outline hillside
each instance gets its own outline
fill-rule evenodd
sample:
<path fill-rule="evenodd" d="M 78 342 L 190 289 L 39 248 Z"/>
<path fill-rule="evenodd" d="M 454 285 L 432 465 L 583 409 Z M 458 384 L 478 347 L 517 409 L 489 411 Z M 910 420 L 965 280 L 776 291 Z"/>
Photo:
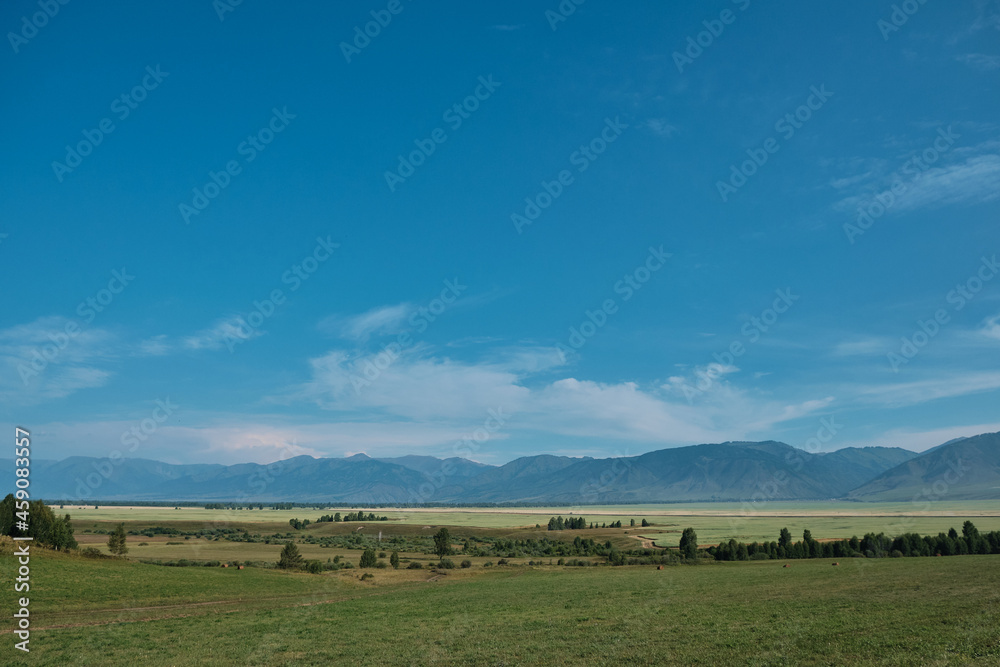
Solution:
<path fill-rule="evenodd" d="M 867 501 L 914 501 L 923 502 L 941 498 L 951 500 L 976 500 L 1000 498 L 1000 432 L 985 434 L 946 443 L 884 472 L 850 492 L 848 498 Z"/>

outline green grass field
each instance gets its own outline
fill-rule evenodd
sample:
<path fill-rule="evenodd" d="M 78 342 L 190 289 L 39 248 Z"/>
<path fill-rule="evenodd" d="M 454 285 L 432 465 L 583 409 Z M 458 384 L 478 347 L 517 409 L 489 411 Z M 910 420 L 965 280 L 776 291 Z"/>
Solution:
<path fill-rule="evenodd" d="M 585 532 L 583 536 L 620 541 L 623 546 L 642 537 L 660 546 L 676 546 L 683 528 L 694 527 L 702 544 L 709 545 L 732 538 L 747 542 L 776 540 L 782 527 L 786 527 L 797 537 L 808 528 L 816 539 L 839 539 L 879 531 L 894 536 L 907 531 L 935 535 L 952 527 L 959 529 L 966 519 L 972 520 L 981 531 L 1000 530 L 1000 508 L 995 501 L 937 502 L 930 506 L 907 503 L 859 503 L 832 501 L 828 502 L 772 502 L 761 504 L 759 511 L 750 512 L 739 503 L 702 503 L 659 505 L 607 506 L 496 509 L 482 508 L 399 510 L 371 510 L 391 518 L 388 522 L 365 523 L 365 532 L 382 531 L 386 535 L 431 533 L 433 529 L 443 525 L 474 532 L 523 531 L 518 537 L 538 537 L 530 533 L 537 523 L 544 528 L 550 516 L 581 515 L 598 524 L 621 520 L 624 528 Z M 122 520 L 131 527 L 168 526 L 187 531 L 230 525 L 265 534 L 290 531 L 289 518 L 317 520 L 324 513 L 354 511 L 350 508 L 275 510 L 207 510 L 200 508 L 115 507 L 69 506 L 56 511 L 70 514 L 81 542 L 86 540 L 85 530 L 108 530 Z M 169 548 L 151 543 L 143 555 L 136 549 L 134 557 L 173 559 L 180 558 L 257 560 L 262 551 L 249 544 L 252 556 L 233 555 L 231 548 L 201 541 Z M 314 524 L 296 535 L 322 535 L 353 530 L 362 524 Z M 308 557 L 325 559 L 333 553 L 308 546 Z M 640 523 L 644 517 L 654 524 L 648 527 L 629 527 L 630 519 Z"/>
<path fill-rule="evenodd" d="M 1000 663 L 1000 556 L 848 560 L 833 568 L 829 560 L 794 561 L 787 570 L 777 561 L 726 563 L 668 567 L 476 568 L 437 574 L 425 570 L 375 571 L 374 581 L 360 582 L 357 570 L 313 575 L 259 569 L 173 568 L 36 551 L 32 561 L 32 665 L 147 665 L 559 665 L 680 664 L 927 665 Z M 0 597 L 5 611 L 15 606 L 9 578 L 13 558 L 4 555 L 5 582 Z M 14 637 L 4 635 L 0 663 L 15 664 Z"/>
<path fill-rule="evenodd" d="M 238 542 L 194 536 L 131 536 L 127 559 L 98 559 L 34 549 L 31 563 L 32 663 L 40 665 L 332 665 L 616 665 L 620 664 L 887 665 L 1000 664 L 1000 556 L 960 556 L 944 558 L 846 559 L 834 568 L 830 560 L 735 562 L 692 565 L 608 567 L 602 557 L 588 558 L 596 567 L 562 567 L 546 557 L 510 557 L 511 566 L 495 566 L 496 558 L 470 556 L 471 569 L 430 570 L 437 558 L 424 551 L 402 551 L 403 569 L 343 569 L 318 575 L 262 568 L 168 567 L 138 561 L 277 561 L 285 536 L 265 542 Z M 781 526 L 798 535 L 808 527 L 816 538 L 840 538 L 872 531 L 938 533 L 972 519 L 981 531 L 1000 530 L 1000 510 L 995 503 L 940 503 L 940 505 L 834 503 L 769 503 L 763 511 L 745 514 L 739 504 L 695 504 L 574 508 L 374 510 L 393 519 L 385 522 L 311 524 L 306 530 L 293 530 L 287 522 L 346 509 L 212 511 L 196 508 L 66 507 L 55 511 L 72 514 L 79 545 L 107 552 L 107 535 L 94 533 L 124 522 L 131 531 L 159 525 L 185 531 L 234 527 L 267 536 L 292 534 L 305 558 L 326 561 L 337 556 L 357 566 L 361 552 L 342 540 L 325 547 L 304 541 L 309 538 L 343 540 L 354 534 L 403 539 L 410 548 L 422 548 L 439 526 L 449 526 L 456 550 L 466 538 L 558 539 L 591 538 L 626 550 L 657 543 L 675 547 L 683 527 L 693 526 L 705 546 L 730 537 L 748 541 L 776 539 Z M 623 521 L 623 528 L 546 531 L 548 516 L 573 514 L 598 522 Z M 16 566 L 8 543 L 0 564 L 4 580 L 0 599 L 5 611 L 16 608 L 11 574 Z M 9 623 L 0 653 L 0 664 L 12 664 L 17 657 Z M 632 519 L 653 521 L 649 528 L 627 526 Z M 423 563 L 425 569 L 404 569 L 411 559 Z"/>

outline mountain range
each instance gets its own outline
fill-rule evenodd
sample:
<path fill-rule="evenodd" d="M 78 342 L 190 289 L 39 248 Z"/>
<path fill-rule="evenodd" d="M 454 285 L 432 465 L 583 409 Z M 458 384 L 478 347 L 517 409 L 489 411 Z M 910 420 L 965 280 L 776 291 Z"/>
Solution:
<path fill-rule="evenodd" d="M 497 467 L 455 457 L 444 459 L 427 456 L 373 458 L 360 454 L 345 458 L 317 458 L 301 456 L 270 464 L 172 464 L 142 459 L 71 457 L 61 461 L 32 461 L 31 486 L 34 497 L 72 501 L 161 501 L 312 502 L 356 504 L 485 503 L 592 504 L 702 501 L 850 499 L 860 501 L 910 501 L 926 495 L 951 499 L 1000 499 L 1000 432 L 950 441 L 921 454 L 895 447 L 847 448 L 817 455 L 776 441 L 706 444 L 659 450 L 637 456 L 602 459 L 542 455 L 523 457 Z M 13 476 L 13 461 L 1 460 L 0 474 Z"/>

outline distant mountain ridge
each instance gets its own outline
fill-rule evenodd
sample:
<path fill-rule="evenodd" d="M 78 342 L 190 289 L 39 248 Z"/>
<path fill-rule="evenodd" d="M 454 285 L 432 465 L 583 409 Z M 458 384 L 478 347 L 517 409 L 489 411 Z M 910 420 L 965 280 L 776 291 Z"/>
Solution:
<path fill-rule="evenodd" d="M 885 471 L 863 485 L 851 491 L 849 498 L 867 501 L 907 501 L 926 502 L 932 500 L 981 500 L 1000 499 L 1000 432 L 953 440 L 926 451 L 918 457 Z"/>
<path fill-rule="evenodd" d="M 250 463 L 232 465 L 210 464 L 177 465 L 142 459 L 104 459 L 73 456 L 62 461 L 32 461 L 32 489 L 37 497 L 72 501 L 113 500 L 161 501 L 310 502 L 351 504 L 494 503 L 577 504 L 763 500 L 815 500 L 841 498 L 864 500 L 912 499 L 912 492 L 934 481 L 958 455 L 974 466 L 951 485 L 950 498 L 1000 498 L 1000 433 L 955 440 L 921 454 L 895 447 L 847 448 L 817 455 L 776 441 L 705 444 L 659 450 L 637 456 L 603 459 L 542 455 L 523 457 L 496 467 L 456 457 L 445 459 L 415 455 L 392 458 L 373 458 L 360 454 L 345 458 L 317 458 L 301 456 L 266 465 Z M 0 459 L 0 475 L 12 474 L 12 461 Z"/>

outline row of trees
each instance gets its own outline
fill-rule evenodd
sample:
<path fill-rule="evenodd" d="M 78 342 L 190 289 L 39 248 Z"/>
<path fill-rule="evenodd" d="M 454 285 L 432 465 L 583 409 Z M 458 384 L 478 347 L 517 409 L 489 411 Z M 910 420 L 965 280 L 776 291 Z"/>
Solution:
<path fill-rule="evenodd" d="M 548 530 L 588 529 L 588 525 L 584 517 L 572 517 L 564 519 L 560 516 L 550 518 L 548 525 Z M 622 528 L 622 521 L 618 520 L 608 524 L 603 523 L 599 526 L 592 522 L 589 525 L 589 529 L 610 527 L 611 528 Z M 644 517 L 641 521 L 641 527 L 647 527 L 651 525 Z M 636 524 L 635 519 L 630 519 L 630 526 L 635 528 Z"/>
<path fill-rule="evenodd" d="M 981 534 L 970 520 L 963 524 L 961 535 L 953 528 L 936 536 L 922 536 L 916 533 L 906 533 L 893 538 L 881 533 L 868 533 L 863 538 L 853 537 L 849 539 L 819 542 L 812 537 L 811 531 L 805 530 L 801 541 L 793 542 L 790 531 L 784 527 L 780 532 L 778 541 L 758 543 L 740 543 L 733 539 L 706 550 L 708 554 L 721 561 L 744 560 L 821 558 L 835 558 L 861 556 L 870 558 L 926 556 L 945 556 L 971 554 L 1000 554 L 1000 531 Z"/>
<path fill-rule="evenodd" d="M 294 541 L 289 541 L 284 546 L 280 554 L 277 567 L 283 569 L 305 569 L 310 572 L 320 573 L 324 570 L 321 561 L 305 561 Z M 365 549 L 361 556 L 359 566 L 364 569 L 380 567 L 385 567 L 384 563 L 380 566 L 374 549 Z M 400 564 L 399 551 L 393 551 L 389 558 L 389 565 L 394 569 L 398 569 Z M 381 556 L 386 555 L 382 552 Z"/>
<path fill-rule="evenodd" d="M 548 527 L 548 531 L 560 530 L 583 529 L 587 529 L 587 523 L 584 517 L 569 517 L 565 519 L 561 516 L 549 518 Z"/>

